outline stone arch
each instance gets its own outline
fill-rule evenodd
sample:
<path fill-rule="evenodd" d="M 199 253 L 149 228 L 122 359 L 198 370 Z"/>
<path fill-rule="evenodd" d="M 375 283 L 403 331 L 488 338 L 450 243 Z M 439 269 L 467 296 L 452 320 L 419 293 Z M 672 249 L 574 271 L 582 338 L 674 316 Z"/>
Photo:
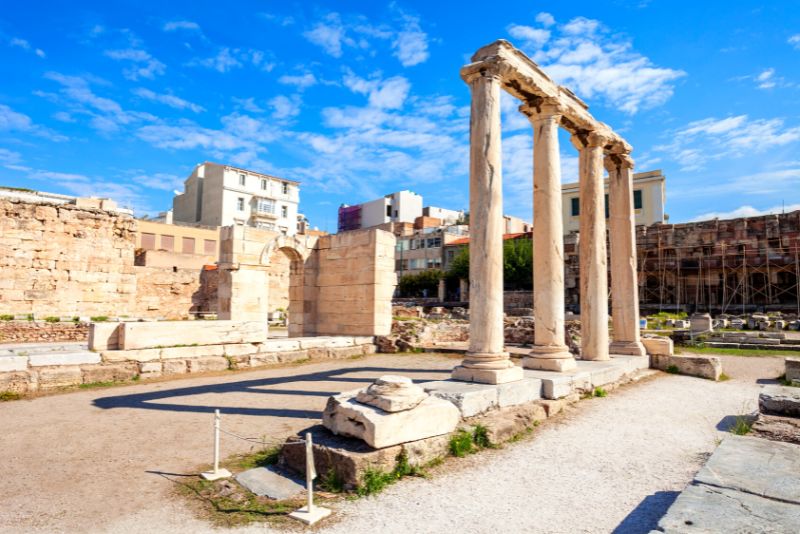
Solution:
<path fill-rule="evenodd" d="M 260 265 L 269 265 L 271 256 L 278 250 L 284 250 L 293 260 L 296 259 L 304 263 L 308 258 L 311 252 L 304 241 L 295 236 L 288 236 L 280 235 L 265 245 L 260 255 Z"/>
<path fill-rule="evenodd" d="M 293 236 L 281 236 L 276 237 L 267 243 L 262 250 L 259 259 L 260 264 L 267 269 L 267 283 L 269 287 L 269 311 L 273 312 L 279 308 L 284 310 L 288 317 L 288 336 L 293 337 L 303 335 L 309 331 L 311 325 L 307 324 L 309 318 L 307 312 L 308 308 L 306 290 L 308 274 L 306 268 L 311 252 L 304 239 Z M 288 272 L 285 271 L 288 261 Z M 282 255 L 281 261 L 276 259 Z"/>

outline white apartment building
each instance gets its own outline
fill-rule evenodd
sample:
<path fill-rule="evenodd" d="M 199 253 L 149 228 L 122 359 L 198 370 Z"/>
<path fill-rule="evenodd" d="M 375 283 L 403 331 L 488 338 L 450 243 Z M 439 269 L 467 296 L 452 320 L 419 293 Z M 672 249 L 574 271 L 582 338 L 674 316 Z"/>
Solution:
<path fill-rule="evenodd" d="M 664 212 L 666 199 L 665 184 L 666 179 L 661 170 L 633 174 L 633 203 L 636 225 L 649 225 L 659 222 L 665 222 L 669 217 Z M 576 182 L 562 185 L 562 206 L 564 234 L 579 230 L 580 203 L 579 198 L 579 183 Z M 606 218 L 608 216 L 608 179 L 604 181 Z"/>
<path fill-rule="evenodd" d="M 287 235 L 296 235 L 298 226 L 299 182 L 226 165 L 208 162 L 196 166 L 192 173 L 184 182 L 184 192 L 173 197 L 173 218 L 175 222 L 193 223 L 206 226 L 225 226 L 239 224 L 271 230 Z"/>
<path fill-rule="evenodd" d="M 465 210 L 453 210 L 431 206 L 423 208 L 422 216 L 434 218 L 441 220 L 443 225 L 455 225 L 464 220 L 465 216 Z"/>

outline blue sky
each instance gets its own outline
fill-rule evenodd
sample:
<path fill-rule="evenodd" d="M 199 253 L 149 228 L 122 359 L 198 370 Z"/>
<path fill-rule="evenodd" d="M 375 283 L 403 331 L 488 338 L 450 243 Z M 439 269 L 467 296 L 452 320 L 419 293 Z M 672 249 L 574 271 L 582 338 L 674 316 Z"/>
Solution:
<path fill-rule="evenodd" d="M 607 2 L 357 2 L 118 2 L 4 2 L 0 22 L 0 184 L 73 194 L 110 196 L 146 215 L 170 208 L 172 195 L 196 163 L 209 159 L 301 181 L 301 209 L 316 226 L 335 231 L 337 207 L 407 188 L 424 195 L 426 203 L 456 209 L 468 206 L 468 90 L 458 72 L 476 48 L 504 37 L 529 54 L 555 79 L 586 100 L 596 118 L 609 124 L 632 144 L 638 171 L 661 168 L 667 176 L 667 211 L 674 223 L 710 216 L 736 216 L 800 207 L 800 10 L 796 1 L 745 2 L 615 0 Z M 512 97 L 503 100 L 503 127 L 505 212 L 531 219 L 531 130 Z M 563 181 L 576 180 L 577 155 L 565 134 L 561 136 Z"/>

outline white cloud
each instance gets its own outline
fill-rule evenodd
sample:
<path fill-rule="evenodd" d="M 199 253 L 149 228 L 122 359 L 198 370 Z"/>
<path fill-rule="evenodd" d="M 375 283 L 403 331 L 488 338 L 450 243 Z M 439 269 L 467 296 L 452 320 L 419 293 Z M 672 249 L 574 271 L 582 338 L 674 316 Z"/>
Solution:
<path fill-rule="evenodd" d="M 268 13 L 260 13 L 260 16 L 266 20 L 277 24 L 284 27 L 289 26 L 295 23 L 294 17 L 290 16 L 285 16 Z"/>
<path fill-rule="evenodd" d="M 299 95 L 293 95 L 289 97 L 282 95 L 278 95 L 271 99 L 269 103 L 273 110 L 272 117 L 279 120 L 286 119 L 290 119 L 300 114 L 301 101 Z"/>
<path fill-rule="evenodd" d="M 769 68 L 762 71 L 757 77 L 756 75 L 756 80 L 760 89 L 767 89 L 775 87 L 776 83 L 774 79 L 775 69 L 773 68 Z"/>
<path fill-rule="evenodd" d="M 787 41 L 787 42 L 795 48 L 799 50 L 800 50 L 800 34 L 795 34 L 790 37 Z"/>
<path fill-rule="evenodd" d="M 133 64 L 124 70 L 123 74 L 127 79 L 134 80 L 141 78 L 153 79 L 157 75 L 163 75 L 166 69 L 166 66 L 147 52 L 143 50 L 134 48 L 126 48 L 128 49 L 107 50 L 105 53 L 106 56 L 118 61 L 128 61 Z"/>
<path fill-rule="evenodd" d="M 243 109 L 252 113 L 262 113 L 266 111 L 258 105 L 253 97 L 245 98 L 239 98 L 233 97 L 232 100 L 235 104 Z"/>
<path fill-rule="evenodd" d="M 557 25 L 551 15 L 541 13 L 536 17 L 541 27 L 512 24 L 507 27 L 510 36 L 520 41 L 519 46 L 535 60 L 557 82 L 568 87 L 581 97 L 587 99 L 596 98 L 631 115 L 642 109 L 655 107 L 667 101 L 673 94 L 675 81 L 686 75 L 683 71 L 655 66 L 649 58 L 634 50 L 632 42 L 626 37 L 614 34 L 598 21 L 581 17 L 575 18 L 564 24 Z"/>
<path fill-rule="evenodd" d="M 265 52 L 258 50 L 221 47 L 214 56 L 203 58 L 197 58 L 191 61 L 188 65 L 198 65 L 215 70 L 221 73 L 226 73 L 233 69 L 242 67 L 247 63 L 261 70 L 269 72 L 274 68 L 275 63 L 267 59 L 271 57 L 271 53 Z"/>
<path fill-rule="evenodd" d="M 342 56 L 343 44 L 351 46 L 356 46 L 356 41 L 346 35 L 346 29 L 342 23 L 339 13 L 330 13 L 321 21 L 316 22 L 311 29 L 304 32 L 303 36 L 311 42 L 319 46 L 328 54 L 337 58 Z"/>
<path fill-rule="evenodd" d="M 368 95 L 368 101 L 370 105 L 375 108 L 396 109 L 402 107 L 409 93 L 411 87 L 410 83 L 405 77 L 399 76 L 392 77 L 384 80 L 378 79 L 364 79 L 357 76 L 348 69 L 345 73 L 343 80 L 344 86 L 356 93 Z"/>
<path fill-rule="evenodd" d="M 654 147 L 654 151 L 666 153 L 684 170 L 701 170 L 707 162 L 727 158 L 733 158 L 760 152 L 800 141 L 800 126 L 786 127 L 783 119 L 749 119 L 746 114 L 722 119 L 710 118 L 691 122 L 686 126 L 668 133 L 673 139 L 671 143 Z"/>
<path fill-rule="evenodd" d="M 11 132 L 26 133 L 58 142 L 67 140 L 68 138 L 49 129 L 35 124 L 29 116 L 19 112 L 15 111 L 6 105 L 0 103 L 0 132 Z"/>
<path fill-rule="evenodd" d="M 201 32 L 200 26 L 196 22 L 184 20 L 179 20 L 177 21 L 171 21 L 164 24 L 163 30 L 169 32 L 179 30 L 194 31 Z"/>
<path fill-rule="evenodd" d="M 189 109 L 195 113 L 199 113 L 206 110 L 201 106 L 170 94 L 158 94 L 151 90 L 144 88 L 136 88 L 131 92 L 140 97 L 149 100 L 159 102 L 175 109 Z"/>
<path fill-rule="evenodd" d="M 428 45 L 428 36 L 421 28 L 418 21 L 412 18 L 408 18 L 403 30 L 398 33 L 392 44 L 394 50 L 394 54 L 403 66 L 407 67 L 416 65 L 424 62 L 429 58 Z"/>
<path fill-rule="evenodd" d="M 9 46 L 16 47 L 20 48 L 24 50 L 33 52 L 36 55 L 41 58 L 45 58 L 46 56 L 45 52 L 38 48 L 33 48 L 27 40 L 19 38 L 11 38 L 9 41 Z"/>
<path fill-rule="evenodd" d="M 300 89 L 305 89 L 319 83 L 313 73 L 307 72 L 303 74 L 293 75 L 282 75 L 278 80 L 279 83 L 286 85 L 292 85 L 297 87 Z"/>
<path fill-rule="evenodd" d="M 758 209 L 749 205 L 745 205 L 730 211 L 722 212 L 709 212 L 701 214 L 692 219 L 691 221 L 701 221 L 713 219 L 732 219 L 746 217 L 754 217 L 775 214 L 800 210 L 800 204 L 792 204 L 788 205 L 784 205 L 763 209 Z"/>
<path fill-rule="evenodd" d="M 17 164 L 21 161 L 21 157 L 19 153 L 4 148 L 0 148 L 0 163 L 8 165 L 12 165 Z"/>
<path fill-rule="evenodd" d="M 172 191 L 178 189 L 183 189 L 184 179 L 175 175 L 164 173 L 156 173 L 152 174 L 139 174 L 130 179 L 138 185 L 151 189 L 166 191 Z"/>
<path fill-rule="evenodd" d="M 555 22 L 554 17 L 549 13 L 545 12 L 541 12 L 536 15 L 535 20 L 542 25 L 546 27 L 552 26 Z"/>

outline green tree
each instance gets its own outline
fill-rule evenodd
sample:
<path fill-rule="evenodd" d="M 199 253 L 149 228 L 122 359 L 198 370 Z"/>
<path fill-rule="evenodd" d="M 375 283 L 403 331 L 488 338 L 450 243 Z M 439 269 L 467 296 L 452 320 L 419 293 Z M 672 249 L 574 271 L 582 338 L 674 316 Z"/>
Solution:
<path fill-rule="evenodd" d="M 533 273 L 532 240 L 524 238 L 519 239 L 510 239 L 505 241 L 503 247 L 504 275 L 504 285 L 509 289 L 531 289 Z M 468 247 L 463 247 L 452 261 L 446 276 L 450 279 L 469 279 L 469 251 Z"/>
<path fill-rule="evenodd" d="M 401 297 L 422 297 L 426 295 L 429 297 L 435 297 L 438 293 L 438 288 L 439 282 L 445 274 L 439 270 L 430 270 L 415 274 L 411 274 L 402 276 L 398 283 L 399 292 Z"/>

